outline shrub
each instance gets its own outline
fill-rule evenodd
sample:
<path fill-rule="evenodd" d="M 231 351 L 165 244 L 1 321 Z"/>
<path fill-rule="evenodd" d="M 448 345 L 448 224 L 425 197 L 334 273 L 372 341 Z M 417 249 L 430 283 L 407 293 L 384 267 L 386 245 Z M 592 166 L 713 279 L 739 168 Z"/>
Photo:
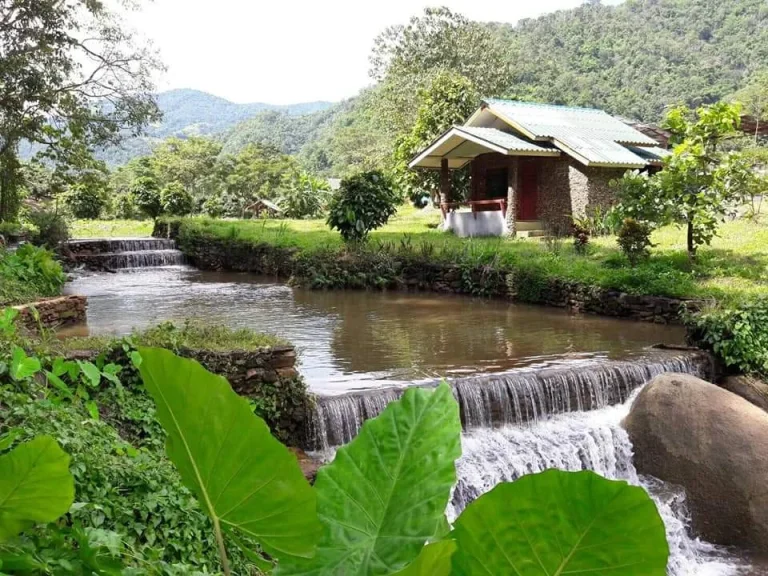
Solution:
<path fill-rule="evenodd" d="M 131 220 L 137 218 L 138 209 L 135 203 L 135 198 L 130 194 L 124 193 L 117 196 L 114 202 L 114 216 L 119 219 Z"/>
<path fill-rule="evenodd" d="M 688 337 L 691 343 L 712 351 L 723 363 L 729 369 L 747 373 L 755 373 L 762 376 L 768 376 L 768 297 L 763 296 L 744 302 L 721 304 L 696 313 L 685 313 L 683 317 L 688 329 Z"/>
<path fill-rule="evenodd" d="M 337 229 L 346 242 L 357 242 L 366 240 L 369 232 L 385 224 L 396 212 L 399 199 L 387 178 L 379 171 L 372 171 L 357 174 L 342 181 L 339 189 L 334 195 L 329 206 L 329 214 L 327 222 L 331 229 Z"/>
<path fill-rule="evenodd" d="M 54 296 L 59 294 L 66 278 L 60 265 L 54 258 L 50 251 L 30 244 L 24 244 L 14 252 L 4 253 L 0 249 L 0 304 L 17 303 L 32 300 L 44 296 Z"/>
<path fill-rule="evenodd" d="M 27 217 L 35 229 L 32 237 L 32 241 L 39 246 L 46 246 L 50 248 L 54 248 L 69 239 L 69 228 L 66 218 L 57 209 L 51 210 L 42 208 L 30 212 Z"/>
<path fill-rule="evenodd" d="M 649 258 L 650 254 L 649 248 L 653 246 L 650 240 L 651 228 L 647 223 L 636 220 L 632 218 L 625 218 L 619 230 L 617 241 L 622 251 L 628 258 L 632 266 L 636 266 L 640 262 Z"/>
<path fill-rule="evenodd" d="M 63 199 L 64 203 L 74 217 L 80 219 L 98 219 L 106 207 L 107 203 L 106 197 L 103 190 L 93 186 L 89 186 L 85 184 L 77 184 L 70 187 L 68 191 L 63 195 Z"/>
<path fill-rule="evenodd" d="M 330 191 L 330 187 L 326 181 L 303 172 L 281 193 L 278 199 L 280 207 L 283 211 L 284 216 L 288 218 L 314 218 L 322 214 L 326 207 Z"/>
<path fill-rule="evenodd" d="M 161 201 L 162 209 L 165 213 L 176 216 L 184 216 L 190 214 L 193 210 L 194 201 L 191 195 L 180 182 L 172 182 L 163 189 L 161 193 Z"/>
<path fill-rule="evenodd" d="M 149 177 L 142 177 L 137 179 L 132 187 L 131 191 L 136 207 L 147 217 L 155 219 L 162 214 L 162 207 L 161 194 L 155 181 Z"/>
<path fill-rule="evenodd" d="M 573 227 L 574 247 L 577 254 L 583 255 L 587 253 L 590 235 L 590 231 L 576 220 L 574 220 Z"/>

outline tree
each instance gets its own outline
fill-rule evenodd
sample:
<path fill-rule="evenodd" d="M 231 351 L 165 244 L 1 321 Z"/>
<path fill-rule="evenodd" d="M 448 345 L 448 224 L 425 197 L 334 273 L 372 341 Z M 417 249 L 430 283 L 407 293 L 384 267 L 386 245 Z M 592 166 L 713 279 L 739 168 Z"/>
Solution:
<path fill-rule="evenodd" d="M 768 70 L 762 70 L 751 76 L 746 86 L 734 94 L 734 100 L 741 102 L 745 113 L 755 118 L 756 122 L 756 128 L 754 137 L 757 144 L 760 129 L 765 122 L 768 122 Z"/>
<path fill-rule="evenodd" d="M 691 260 L 695 259 L 697 248 L 703 244 L 709 244 L 717 232 L 718 225 L 737 201 L 743 200 L 752 176 L 749 164 L 739 152 L 722 152 L 720 145 L 724 138 L 735 133 L 739 125 L 740 109 L 737 105 L 720 103 L 696 109 L 695 113 L 685 106 L 677 107 L 669 111 L 663 126 L 672 132 L 671 142 L 674 146 L 671 155 L 665 159 L 662 171 L 650 177 L 634 173 L 627 174 L 620 182 L 620 210 L 624 215 L 658 225 L 673 223 L 685 226 L 687 230 L 687 251 Z"/>
<path fill-rule="evenodd" d="M 394 156 L 395 166 L 393 171 L 398 188 L 410 198 L 417 206 L 422 204 L 425 195 L 431 196 L 434 203 L 439 203 L 439 172 L 433 171 L 408 169 L 408 164 L 415 155 L 453 125 L 462 123 L 478 107 L 480 99 L 477 92 L 471 81 L 465 77 L 451 72 L 440 72 L 432 81 L 429 87 L 420 91 L 417 117 L 411 132 L 397 141 Z M 468 181 L 465 171 L 452 171 L 452 190 L 458 198 L 462 196 Z"/>
<path fill-rule="evenodd" d="M 505 93 L 510 85 L 510 64 L 503 46 L 487 26 L 469 20 L 444 8 L 426 8 L 423 16 L 412 18 L 409 24 L 389 27 L 376 39 L 370 60 L 370 75 L 380 83 L 376 110 L 384 128 L 397 136 L 408 133 L 414 124 L 418 107 L 417 97 L 421 89 L 429 86 L 435 76 L 445 72 L 450 72 L 467 78 L 482 96 L 496 96 Z"/>
<path fill-rule="evenodd" d="M 18 151 L 20 142 L 25 141 L 37 146 L 38 154 L 54 164 L 74 168 L 92 168 L 96 166 L 91 153 L 95 146 L 117 143 L 124 135 L 138 135 L 148 123 L 159 116 L 152 94 L 151 72 L 159 66 L 148 48 L 135 46 L 131 35 L 124 31 L 118 18 L 102 2 L 91 0 L 0 0 L 0 221 L 13 219 L 18 208 L 18 194 L 20 186 Z"/>
<path fill-rule="evenodd" d="M 184 216 L 189 214 L 193 211 L 194 205 L 193 199 L 191 195 L 180 182 L 172 182 L 163 188 L 160 194 L 161 205 L 163 212 L 174 216 Z"/>
<path fill-rule="evenodd" d="M 327 181 L 316 177 L 306 172 L 302 172 L 297 175 L 288 176 L 289 183 L 278 198 L 279 203 L 284 215 L 289 218 L 311 218 L 320 216 L 326 207 L 330 194 L 330 187 Z"/>
<path fill-rule="evenodd" d="M 218 158 L 222 151 L 222 144 L 211 139 L 198 137 L 192 137 L 187 139 L 169 138 L 158 145 L 153 151 L 151 158 L 151 167 L 158 182 L 162 187 L 177 182 L 196 199 L 203 200 L 215 191 L 216 187 Z"/>
<path fill-rule="evenodd" d="M 147 176 L 139 177 L 134 183 L 131 192 L 134 203 L 141 213 L 150 218 L 155 219 L 159 217 L 163 211 L 163 207 L 160 190 L 155 180 Z"/>
<path fill-rule="evenodd" d="M 338 229 L 345 242 L 362 242 L 366 240 L 369 232 L 385 224 L 396 212 L 400 198 L 395 194 L 389 181 L 380 171 L 373 171 L 358 174 L 343 180 L 330 202 L 327 222 L 331 229 Z"/>

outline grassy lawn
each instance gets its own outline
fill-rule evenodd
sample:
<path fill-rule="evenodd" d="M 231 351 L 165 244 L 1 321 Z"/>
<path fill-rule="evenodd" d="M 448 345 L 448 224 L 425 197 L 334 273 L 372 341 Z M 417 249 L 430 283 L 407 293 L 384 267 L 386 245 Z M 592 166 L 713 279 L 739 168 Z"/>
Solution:
<path fill-rule="evenodd" d="M 558 248 L 537 240 L 479 239 L 461 239 L 436 229 L 440 214 L 433 210 L 419 211 L 409 207 L 403 209 L 388 225 L 372 233 L 370 245 L 374 249 L 393 251 L 406 250 L 442 261 L 463 260 L 494 263 L 512 268 L 534 268 L 550 276 L 633 293 L 678 297 L 711 297 L 723 300 L 759 293 L 768 294 L 768 225 L 741 220 L 723 223 L 720 234 L 709 247 L 701 247 L 697 263 L 691 265 L 686 255 L 684 230 L 672 227 L 665 228 L 654 233 L 651 260 L 633 269 L 619 250 L 613 237 L 596 238 L 592 240 L 588 255 L 576 255 L 570 239 L 564 239 Z M 328 228 L 323 220 L 215 220 L 200 218 L 187 221 L 190 231 L 222 238 L 254 243 L 264 242 L 282 246 L 293 246 L 305 251 L 338 249 L 343 245 L 340 236 Z"/>
<path fill-rule="evenodd" d="M 385 226 L 371 234 L 369 246 L 374 250 L 405 251 L 442 261 L 461 261 L 491 263 L 515 269 L 535 269 L 549 276 L 633 293 L 678 297 L 710 297 L 723 300 L 761 293 L 768 294 L 768 225 L 741 220 L 724 223 L 711 246 L 701 248 L 697 262 L 691 266 L 686 254 L 684 230 L 669 226 L 654 233 L 651 261 L 632 268 L 619 250 L 614 237 L 593 238 L 587 255 L 577 255 L 567 237 L 556 246 L 538 240 L 478 239 L 461 239 L 437 229 L 441 217 L 435 209 L 419 210 L 406 206 Z M 344 245 L 338 233 L 329 229 L 323 220 L 237 220 L 194 218 L 185 220 L 187 229 L 193 233 L 251 243 L 264 243 L 298 248 L 306 252 L 341 249 Z M 74 237 L 150 236 L 152 223 L 148 221 L 78 221 L 73 228 Z"/>
<path fill-rule="evenodd" d="M 70 227 L 70 234 L 73 239 L 96 238 L 148 237 L 151 236 L 153 226 L 153 220 L 147 220 L 138 221 L 134 220 L 75 220 Z"/>

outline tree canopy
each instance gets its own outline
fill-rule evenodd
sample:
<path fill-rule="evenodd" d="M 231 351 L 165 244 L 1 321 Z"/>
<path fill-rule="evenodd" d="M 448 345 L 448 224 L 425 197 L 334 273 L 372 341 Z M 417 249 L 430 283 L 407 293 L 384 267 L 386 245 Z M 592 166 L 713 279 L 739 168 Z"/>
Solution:
<path fill-rule="evenodd" d="M 117 143 L 124 135 L 138 135 L 159 114 L 152 95 L 151 71 L 159 65 L 147 47 L 138 46 L 131 35 L 124 31 L 116 14 L 108 10 L 105 4 L 88 0 L 0 0 L 0 221 L 14 218 L 18 207 L 18 194 L 21 186 L 18 156 L 19 145 L 24 141 L 37 145 L 38 154 L 65 171 L 94 167 L 92 152 L 95 146 Z"/>

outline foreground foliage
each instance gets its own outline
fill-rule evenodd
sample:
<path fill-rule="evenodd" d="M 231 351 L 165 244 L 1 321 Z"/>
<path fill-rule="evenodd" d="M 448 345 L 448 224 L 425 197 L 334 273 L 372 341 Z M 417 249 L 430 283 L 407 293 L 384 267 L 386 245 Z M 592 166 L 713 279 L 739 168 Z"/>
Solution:
<path fill-rule="evenodd" d="M 411 388 L 377 418 L 367 421 L 353 442 L 339 449 L 333 462 L 319 471 L 314 491 L 301 480 L 297 462 L 268 440 L 262 449 L 266 452 L 245 455 L 241 441 L 230 438 L 234 420 L 249 436 L 263 425 L 245 409 L 245 403 L 195 363 L 159 350 L 143 349 L 142 374 L 159 407 L 160 420 L 169 435 L 167 451 L 188 486 L 195 491 L 214 523 L 224 572 L 228 574 L 225 537 L 219 526 L 218 501 L 233 500 L 234 506 L 223 505 L 227 513 L 239 516 L 233 528 L 243 530 L 269 519 L 269 535 L 247 532 L 278 559 L 278 575 L 386 575 L 400 572 L 439 575 L 505 574 L 519 565 L 532 574 L 551 575 L 572 571 L 609 571 L 620 567 L 625 575 L 665 575 L 668 550 L 664 526 L 652 500 L 642 488 L 603 479 L 591 472 L 565 473 L 552 470 L 499 486 L 467 507 L 451 531 L 443 514 L 456 479 L 454 461 L 460 454 L 460 423 L 458 406 L 447 383 L 434 390 Z M 316 495 L 322 534 L 317 544 L 312 506 L 299 506 L 308 494 Z M 273 483 L 275 501 L 253 498 L 258 491 Z M 269 482 L 240 482 L 240 475 L 249 472 L 270 478 Z M 283 534 L 277 549 L 269 539 Z M 290 505 L 278 504 L 283 497 L 289 497 Z M 452 544 L 424 544 L 446 540 Z M 226 495 L 212 499 L 223 488 Z"/>
<path fill-rule="evenodd" d="M 6 252 L 0 246 L 0 307 L 10 304 L 20 304 L 48 296 L 55 296 L 59 294 L 65 281 L 65 276 L 60 265 L 54 258 L 52 253 L 45 249 L 36 247 L 30 244 L 25 244 L 13 252 Z"/>

